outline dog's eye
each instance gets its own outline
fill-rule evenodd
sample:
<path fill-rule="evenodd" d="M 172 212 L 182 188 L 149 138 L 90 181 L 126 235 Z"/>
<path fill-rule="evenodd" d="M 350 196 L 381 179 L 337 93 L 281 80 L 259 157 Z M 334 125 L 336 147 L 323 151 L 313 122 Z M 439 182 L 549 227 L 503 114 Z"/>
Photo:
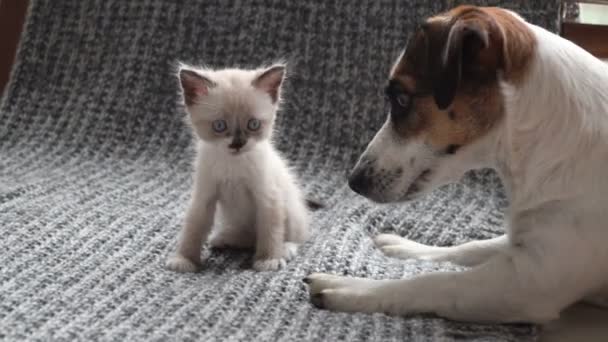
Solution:
<path fill-rule="evenodd" d="M 391 97 L 390 88 L 388 87 L 387 86 L 384 90 L 383 95 L 384 99 L 388 101 L 390 101 Z"/>
<path fill-rule="evenodd" d="M 456 153 L 460 147 L 459 145 L 451 144 L 446 148 L 445 153 L 451 155 Z"/>
<path fill-rule="evenodd" d="M 401 93 L 396 98 L 397 103 L 402 107 L 408 107 L 410 102 L 410 98 L 407 94 Z"/>

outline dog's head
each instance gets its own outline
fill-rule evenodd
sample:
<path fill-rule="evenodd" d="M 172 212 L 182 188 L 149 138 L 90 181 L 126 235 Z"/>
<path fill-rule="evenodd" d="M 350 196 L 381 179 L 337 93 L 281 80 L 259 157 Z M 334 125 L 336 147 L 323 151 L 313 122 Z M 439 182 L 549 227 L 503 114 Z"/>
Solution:
<path fill-rule="evenodd" d="M 476 166 L 467 167 L 471 157 L 471 147 L 501 122 L 504 111 L 499 81 L 504 80 L 518 82 L 525 78 L 525 70 L 530 61 L 534 45 L 534 36 L 522 19 L 512 13 L 502 9 L 461 6 L 443 14 L 428 19 L 415 31 L 406 49 L 393 66 L 385 91 L 390 110 L 387 120 L 370 143 L 349 177 L 349 186 L 358 193 L 378 202 L 389 202 L 409 200 L 438 186 L 459 179 L 465 171 Z"/>

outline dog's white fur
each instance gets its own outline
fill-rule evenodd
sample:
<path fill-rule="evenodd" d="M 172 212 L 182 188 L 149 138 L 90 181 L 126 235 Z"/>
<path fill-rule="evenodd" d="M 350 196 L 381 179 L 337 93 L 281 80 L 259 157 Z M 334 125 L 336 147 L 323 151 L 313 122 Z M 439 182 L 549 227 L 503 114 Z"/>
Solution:
<path fill-rule="evenodd" d="M 309 215 L 304 198 L 291 171 L 273 146 L 271 136 L 275 116 L 280 100 L 273 101 L 271 96 L 252 84 L 259 76 L 267 73 L 266 69 L 251 70 L 229 69 L 216 71 L 186 67 L 212 81 L 214 85 L 207 90 L 205 84 L 200 85 L 202 94 L 195 103 L 188 106 L 189 120 L 197 137 L 197 150 L 192 198 L 179 239 L 177 250 L 167 261 L 167 268 L 181 272 L 195 272 L 201 262 L 201 246 L 209 238 L 210 245 L 217 247 L 255 248 L 256 254 L 253 268 L 259 271 L 276 270 L 286 266 L 286 261 L 296 254 L 298 244 L 304 242 L 309 236 Z M 242 122 L 249 118 L 261 119 L 260 135 L 258 139 L 251 138 L 236 152 L 229 147 L 234 135 L 217 134 L 209 136 L 210 120 L 225 119 L 229 131 L 238 128 L 245 131 Z M 276 74 L 269 77 L 283 77 L 283 68 L 275 66 Z M 221 221 L 212 232 L 216 216 Z M 274 80 L 273 85 L 280 90 L 280 83 Z"/>
<path fill-rule="evenodd" d="M 392 314 L 433 313 L 450 319 L 483 322 L 544 322 L 557 318 L 561 310 L 575 302 L 585 300 L 598 304 L 608 304 L 608 66 L 574 44 L 531 24 L 527 24 L 539 43 L 525 81 L 520 86 L 501 81 L 501 90 L 506 102 L 505 118 L 488 134 L 444 161 L 427 187 L 432 188 L 451 180 L 459 179 L 465 171 L 488 166 L 498 171 L 507 189 L 510 201 L 509 217 L 505 236 L 485 241 L 475 241 L 452 247 L 436 247 L 423 245 L 394 235 L 380 235 L 375 238 L 376 245 L 388 256 L 453 262 L 471 268 L 462 272 L 444 272 L 422 275 L 402 280 L 376 280 L 343 277 L 326 274 L 312 274 L 308 279 L 312 300 L 329 309 L 353 312 L 384 312 Z M 386 132 L 380 131 L 367 151 L 390 151 L 395 148 L 393 139 L 381 138 Z M 389 162 L 400 155 L 395 151 L 384 157 Z M 411 154 L 425 154 L 424 148 L 412 148 Z M 404 174 L 418 172 L 421 167 L 414 165 L 415 170 L 404 170 Z"/>

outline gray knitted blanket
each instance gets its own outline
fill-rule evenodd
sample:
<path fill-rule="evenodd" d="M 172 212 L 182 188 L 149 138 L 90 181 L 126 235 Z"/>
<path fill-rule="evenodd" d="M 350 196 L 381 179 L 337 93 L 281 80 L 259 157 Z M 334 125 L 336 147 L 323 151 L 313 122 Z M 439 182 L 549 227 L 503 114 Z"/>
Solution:
<path fill-rule="evenodd" d="M 0 110 L 0 340 L 164 341 L 171 340 L 228 341 L 523 341 L 535 339 L 535 328 L 525 325 L 478 325 L 453 322 L 431 316 L 389 317 L 382 314 L 347 314 L 318 310 L 310 305 L 302 277 L 315 271 L 379 278 L 406 277 L 419 273 L 455 268 L 451 265 L 388 259 L 374 248 L 370 237 L 388 230 L 428 244 L 449 245 L 501 234 L 506 201 L 499 181 L 492 172 L 474 172 L 461 183 L 443 188 L 427 198 L 411 204 L 377 206 L 349 191 L 344 178 L 386 114 L 380 91 L 391 64 L 405 44 L 408 33 L 423 17 L 453 5 L 456 1 L 283 1 L 198 0 L 185 2 L 152 0 L 129 1 L 33 0 L 10 85 L 4 93 Z M 191 188 L 192 139 L 182 121 L 183 109 L 178 107 L 178 84 L 173 72 L 177 60 L 221 66 L 252 66 L 284 57 L 292 70 L 286 90 L 287 103 L 278 120 L 277 143 L 296 170 L 310 196 L 326 203 L 327 208 L 314 213 L 314 236 L 285 270 L 271 274 L 251 271 L 251 254 L 237 251 L 212 251 L 204 270 L 196 274 L 178 274 L 163 269 L 166 254 L 173 250 Z M 533 22 L 554 29 L 557 16 L 556 0 L 522 1 L 506 3 Z"/>

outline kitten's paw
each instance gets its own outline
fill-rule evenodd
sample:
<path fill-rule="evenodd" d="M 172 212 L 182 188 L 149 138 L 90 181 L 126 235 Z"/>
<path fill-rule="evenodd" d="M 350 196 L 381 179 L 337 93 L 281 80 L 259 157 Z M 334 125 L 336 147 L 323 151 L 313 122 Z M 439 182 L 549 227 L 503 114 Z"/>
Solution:
<path fill-rule="evenodd" d="M 254 269 L 258 271 L 275 271 L 286 267 L 286 260 L 283 258 L 279 258 L 275 259 L 263 259 L 255 260 L 253 266 Z"/>
<path fill-rule="evenodd" d="M 299 245 L 297 243 L 289 242 L 285 242 L 284 249 L 285 247 L 285 258 L 286 260 L 290 260 L 294 258 L 297 254 L 298 248 Z"/>
<path fill-rule="evenodd" d="M 394 234 L 378 234 L 374 239 L 375 245 L 379 248 L 386 246 L 398 245 L 408 241 L 410 241 L 398 235 Z"/>
<path fill-rule="evenodd" d="M 167 260 L 166 264 L 166 268 L 173 271 L 183 273 L 190 272 L 194 272 L 198 271 L 200 266 L 199 263 L 193 261 L 181 255 L 177 254 L 172 256 Z"/>

